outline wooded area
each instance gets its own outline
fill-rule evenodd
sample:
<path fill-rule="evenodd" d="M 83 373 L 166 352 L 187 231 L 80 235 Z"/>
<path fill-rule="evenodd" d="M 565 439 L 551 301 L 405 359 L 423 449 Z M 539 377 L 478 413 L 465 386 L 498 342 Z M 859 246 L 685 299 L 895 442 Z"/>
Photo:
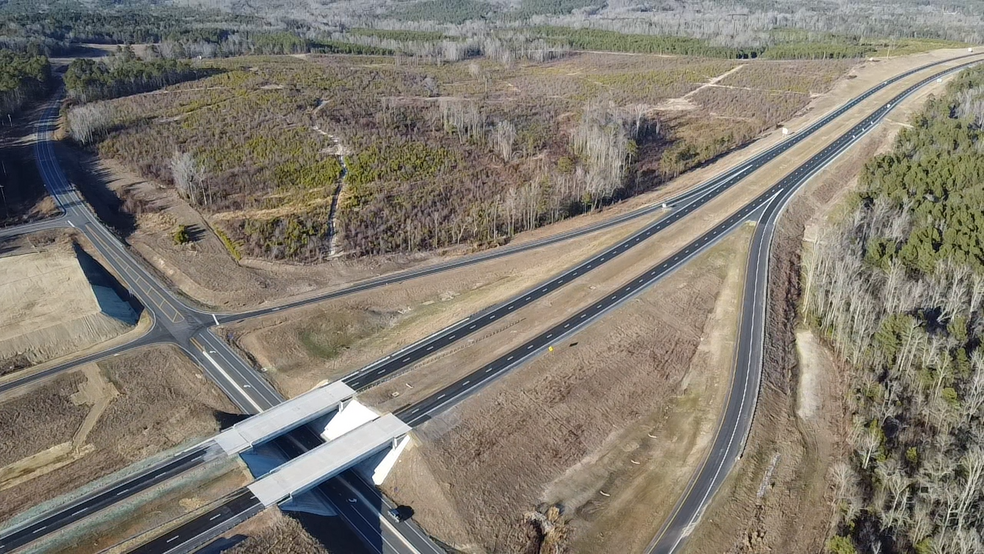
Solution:
<path fill-rule="evenodd" d="M 216 0 L 210 10 L 206 1 L 193 7 L 143 5 L 139 0 L 123 5 L 92 7 L 69 0 L 14 0 L 0 5 L 0 45 L 23 52 L 64 55 L 81 43 L 122 44 L 153 43 L 159 56 L 170 59 L 272 54 L 329 53 L 380 55 L 399 53 L 436 61 L 455 61 L 480 56 L 506 61 L 523 59 L 546 60 L 571 50 L 610 51 L 747 59 L 857 59 L 875 55 L 889 55 L 959 45 L 964 41 L 983 39 L 981 10 L 930 13 L 906 2 L 875 8 L 843 4 L 832 11 L 828 5 L 777 5 L 769 12 L 756 5 L 741 6 L 705 5 L 698 12 L 683 4 L 656 9 L 632 1 L 593 3 L 586 0 L 524 0 L 506 4 L 471 0 L 418 0 L 382 6 L 371 2 L 317 8 L 269 1 L 248 10 Z M 38 10 L 38 4 L 48 4 L 47 10 Z"/>
<path fill-rule="evenodd" d="M 851 401 L 855 421 L 850 439 L 855 455 L 836 467 L 832 476 L 841 517 L 828 549 L 838 554 L 867 553 L 970 553 L 983 551 L 984 512 L 979 508 L 984 500 L 984 349 L 980 346 L 984 322 L 984 152 L 980 147 L 984 132 L 984 69 L 970 69 L 950 84 L 944 97 L 930 100 L 926 107 L 898 137 L 894 150 L 871 161 L 863 172 L 853 209 L 842 222 L 821 235 L 806 268 L 806 314 L 854 369 Z"/>
<path fill-rule="evenodd" d="M 4 49 L 0 49 L 0 116 L 17 112 L 28 100 L 36 100 L 45 96 L 51 85 L 51 69 L 48 59 L 43 56 L 19 53 Z"/>
<path fill-rule="evenodd" d="M 119 97 L 154 90 L 169 85 L 203 76 L 205 72 L 197 70 L 188 63 L 171 60 L 139 60 L 130 47 L 122 47 L 115 55 L 106 60 L 96 60 L 88 58 L 79 58 L 72 61 L 64 74 L 64 83 L 71 97 L 81 102 Z"/>

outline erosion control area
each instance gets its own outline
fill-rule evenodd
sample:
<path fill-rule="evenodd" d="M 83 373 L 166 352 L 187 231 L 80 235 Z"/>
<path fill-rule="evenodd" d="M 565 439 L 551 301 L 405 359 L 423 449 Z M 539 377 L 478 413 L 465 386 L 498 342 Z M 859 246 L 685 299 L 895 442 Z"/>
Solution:
<path fill-rule="evenodd" d="M 80 249 L 66 244 L 60 244 L 44 251 L 17 255 L 0 258 L 0 375 L 83 349 L 122 334 L 136 324 L 138 316 L 134 309 L 117 294 L 109 277 L 96 262 Z"/>

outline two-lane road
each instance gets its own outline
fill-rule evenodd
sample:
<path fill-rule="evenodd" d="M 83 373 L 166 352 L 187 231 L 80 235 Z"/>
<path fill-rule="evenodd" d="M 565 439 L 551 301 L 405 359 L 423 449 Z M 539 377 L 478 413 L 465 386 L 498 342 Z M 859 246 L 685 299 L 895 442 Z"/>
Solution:
<path fill-rule="evenodd" d="M 209 376 L 246 412 L 255 413 L 283 401 L 274 389 L 223 341 L 213 335 L 206 327 L 215 320 L 210 315 L 187 307 L 131 256 L 124 246 L 102 226 L 64 178 L 51 150 L 50 137 L 55 108 L 39 127 L 46 139 L 39 143 L 38 162 L 52 193 L 72 224 L 81 228 L 125 280 L 136 285 L 135 293 L 180 345 L 202 365 Z M 674 210 L 652 225 L 615 246 L 526 293 L 465 321 L 351 376 L 346 381 L 357 387 L 367 386 L 462 338 L 501 317 L 557 289 L 578 276 L 610 260 L 688 214 L 821 127 L 881 89 L 900 79 L 946 60 L 918 68 L 891 79 L 847 103 L 788 140 L 773 147 L 737 167 L 670 201 Z M 419 423 L 469 394 L 496 376 L 529 358 L 548 344 L 574 331 L 690 259 L 766 202 L 772 196 L 761 196 L 718 227 L 717 235 L 705 234 L 669 260 L 624 286 L 618 293 L 589 308 L 538 337 L 540 343 L 526 344 L 467 378 L 455 383 L 421 403 L 400 412 L 410 422 Z M 662 210 L 664 206 L 653 206 L 627 214 L 615 220 L 536 243 L 503 249 L 434 267 L 373 280 L 343 290 L 285 305 L 234 316 L 219 316 L 220 321 L 253 317 L 296 305 L 300 305 L 441 271 L 570 238 Z M 794 173 L 798 176 L 809 169 L 801 167 Z M 829 155 L 833 145 L 822 154 Z"/>

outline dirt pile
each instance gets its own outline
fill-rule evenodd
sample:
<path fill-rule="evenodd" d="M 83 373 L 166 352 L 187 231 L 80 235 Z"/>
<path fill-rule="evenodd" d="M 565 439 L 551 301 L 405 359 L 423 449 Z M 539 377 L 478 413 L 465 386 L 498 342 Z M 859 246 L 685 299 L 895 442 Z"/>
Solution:
<path fill-rule="evenodd" d="M 278 510 L 271 509 L 264 515 L 271 520 L 267 525 L 260 527 L 255 534 L 248 535 L 246 539 L 230 549 L 226 550 L 226 554 L 256 554 L 274 552 L 286 554 L 328 554 L 327 550 L 314 538 L 305 531 L 300 522 L 290 517 L 286 516 Z"/>
<path fill-rule="evenodd" d="M 71 246 L 60 244 L 44 251 L 0 258 L 0 375 L 8 372 L 80 350 L 124 333 L 137 323 L 137 314 L 113 289 L 97 264 L 82 251 L 74 251 Z"/>

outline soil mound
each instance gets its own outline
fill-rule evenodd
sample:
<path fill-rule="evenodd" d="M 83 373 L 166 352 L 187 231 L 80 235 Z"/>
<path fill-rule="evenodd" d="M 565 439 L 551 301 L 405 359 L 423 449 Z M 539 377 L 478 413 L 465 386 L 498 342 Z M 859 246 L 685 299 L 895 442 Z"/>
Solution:
<path fill-rule="evenodd" d="M 0 375 L 28 366 L 84 349 L 117 336 L 129 330 L 136 324 L 138 317 L 134 309 L 116 293 L 112 279 L 98 264 L 79 249 L 61 245 L 46 251 L 0 258 Z"/>

